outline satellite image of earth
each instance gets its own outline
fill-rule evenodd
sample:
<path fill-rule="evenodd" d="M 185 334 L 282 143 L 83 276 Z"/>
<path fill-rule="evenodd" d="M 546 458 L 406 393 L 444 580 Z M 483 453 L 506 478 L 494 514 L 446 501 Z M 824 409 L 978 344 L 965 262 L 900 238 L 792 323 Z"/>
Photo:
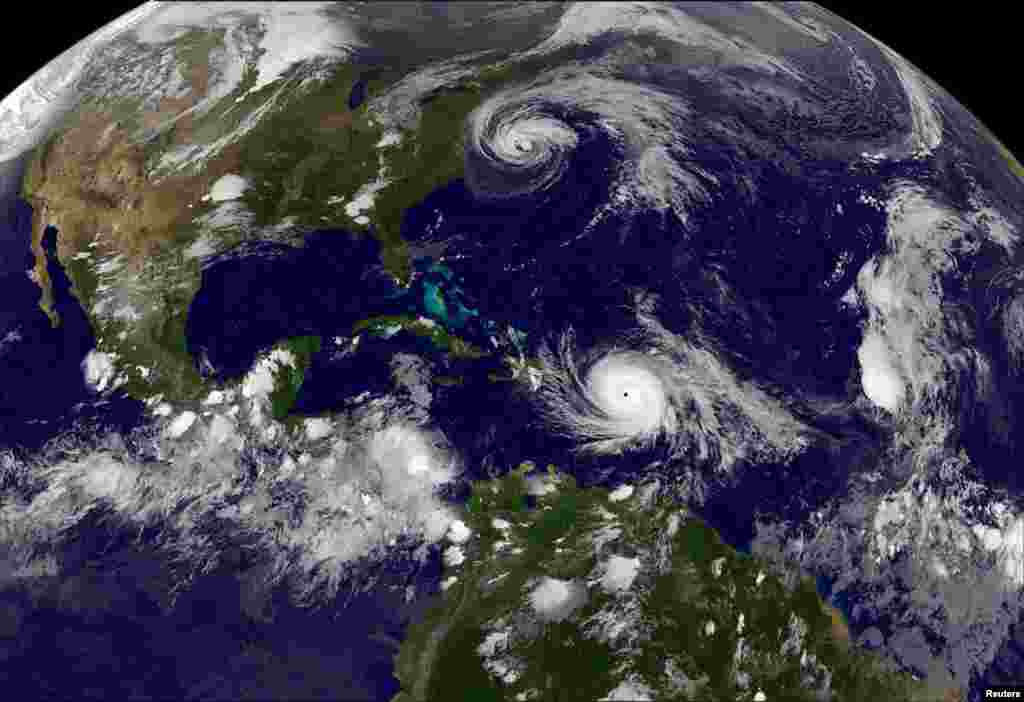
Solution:
<path fill-rule="evenodd" d="M 970 111 L 900 54 L 825 8 L 805 3 L 310 2 L 148 2 L 104 26 L 49 62 L 0 103 L 0 689 L 8 700 L 420 700 L 975 701 L 1024 681 L 1024 168 Z"/>

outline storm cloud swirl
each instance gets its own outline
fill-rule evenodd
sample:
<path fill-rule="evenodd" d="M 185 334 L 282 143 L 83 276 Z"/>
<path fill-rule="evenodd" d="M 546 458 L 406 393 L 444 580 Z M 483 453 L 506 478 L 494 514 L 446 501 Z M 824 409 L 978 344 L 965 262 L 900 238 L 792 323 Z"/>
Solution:
<path fill-rule="evenodd" d="M 490 194 L 507 196 L 545 189 L 565 174 L 572 151 L 577 147 L 579 139 L 575 130 L 541 101 L 528 99 L 519 104 L 482 114 L 471 123 L 470 143 L 480 168 L 475 170 L 475 185 Z M 488 171 L 500 178 L 500 182 L 507 185 L 500 190 L 499 182 L 490 183 L 486 175 Z"/>
<path fill-rule="evenodd" d="M 613 455 L 631 451 L 653 451 L 652 461 L 730 470 L 740 460 L 784 460 L 806 449 L 812 432 L 758 386 L 739 380 L 708 343 L 686 339 L 671 332 L 641 307 L 637 312 L 638 327 L 606 342 L 584 347 L 571 328 L 540 349 L 539 359 L 544 379 L 538 393 L 540 409 L 552 431 L 573 440 L 580 455 Z"/>
<path fill-rule="evenodd" d="M 590 352 L 577 357 L 579 350 L 575 348 L 575 336 L 570 329 L 559 339 L 557 349 L 544 349 L 541 355 L 549 381 L 541 389 L 550 420 L 557 429 L 580 442 L 581 451 L 614 454 L 629 445 L 650 446 L 660 439 L 675 440 L 686 398 L 673 381 L 674 370 L 665 359 L 635 349 L 611 348 L 599 353 Z"/>
<path fill-rule="evenodd" d="M 562 180 L 578 158 L 586 160 L 586 181 L 607 180 L 612 193 L 606 209 L 626 204 L 675 210 L 684 222 L 688 206 L 707 198 L 706 184 L 715 180 L 687 160 L 692 110 L 682 99 L 650 87 L 589 72 L 558 70 L 549 72 L 531 84 L 498 93 L 479 106 L 467 119 L 465 136 L 466 182 L 477 197 L 502 198 L 546 192 Z"/>

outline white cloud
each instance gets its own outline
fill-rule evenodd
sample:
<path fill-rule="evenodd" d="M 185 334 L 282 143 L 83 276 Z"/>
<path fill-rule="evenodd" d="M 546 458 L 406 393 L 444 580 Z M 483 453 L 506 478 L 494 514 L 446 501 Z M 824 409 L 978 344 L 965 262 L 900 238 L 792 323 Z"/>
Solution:
<path fill-rule="evenodd" d="M 634 487 L 632 485 L 624 484 L 614 490 L 609 494 L 608 499 L 613 502 L 617 502 L 626 500 L 631 497 L 634 491 Z"/>
<path fill-rule="evenodd" d="M 454 520 L 449 527 L 447 535 L 448 540 L 455 544 L 462 544 L 469 540 L 472 534 L 471 531 L 462 520 Z"/>
<path fill-rule="evenodd" d="M 494 631 L 488 633 L 484 640 L 477 648 L 478 654 L 483 657 L 490 657 L 507 649 L 509 645 L 510 635 L 508 631 Z"/>
<path fill-rule="evenodd" d="M 903 404 L 905 393 L 904 382 L 893 360 L 884 338 L 877 332 L 872 331 L 866 333 L 858 350 L 858 357 L 861 368 L 861 382 L 865 394 L 874 404 L 891 412 L 896 412 Z"/>
<path fill-rule="evenodd" d="M 528 598 L 533 609 L 542 618 L 546 620 L 560 620 L 569 614 L 580 602 L 580 588 L 572 581 L 553 578 L 547 575 L 539 579 L 529 594 Z"/>
<path fill-rule="evenodd" d="M 723 33 L 687 13 L 685 5 L 674 6 L 648 2 L 624 2 L 614 3 L 593 2 L 573 4 L 564 12 L 554 33 L 527 54 L 552 52 L 570 44 L 586 44 L 592 39 L 611 31 L 617 31 L 631 34 L 650 33 L 682 46 L 695 47 L 711 53 L 716 64 L 741 66 L 771 75 L 783 73 L 802 82 L 804 78 L 795 69 L 778 58 L 764 53 L 738 36 Z"/>
<path fill-rule="evenodd" d="M 332 422 L 328 419 L 320 417 L 306 419 L 304 423 L 304 428 L 307 440 L 318 440 L 330 435 L 334 428 Z"/>
<path fill-rule="evenodd" d="M 32 568 L 40 548 L 60 537 L 103 502 L 126 520 L 139 526 L 160 526 L 161 545 L 185 566 L 200 572 L 220 559 L 225 544 L 208 538 L 201 529 L 207 515 L 217 515 L 253 536 L 260 551 L 269 559 L 265 585 L 269 587 L 287 579 L 298 601 L 330 596 L 352 575 L 356 563 L 385 557 L 399 540 L 410 547 L 440 542 L 447 533 L 460 533 L 451 511 L 437 494 L 437 488 L 454 476 L 454 459 L 442 445 L 443 437 L 401 422 L 395 400 L 385 399 L 378 414 L 365 411 L 337 423 L 338 440 L 314 454 L 304 453 L 292 458 L 305 439 L 282 434 L 273 444 L 286 452 L 284 460 L 271 453 L 241 453 L 242 447 L 263 441 L 246 423 L 249 412 L 233 412 L 238 406 L 208 406 L 209 421 L 198 421 L 197 412 L 164 404 L 173 419 L 162 432 L 144 428 L 138 445 L 149 445 L 157 460 L 137 456 L 128 448 L 97 450 L 77 439 L 65 439 L 74 450 L 39 457 L 34 472 L 46 487 L 26 502 L 9 501 L 0 507 L 0 546 L 7 543 L 21 555 L 12 568 Z M 295 498 L 282 501 L 278 486 L 285 481 Z M 250 392 L 241 405 L 261 401 L 261 392 Z M 422 467 L 410 474 L 410 461 Z M 458 559 L 453 550 L 447 560 Z"/>
<path fill-rule="evenodd" d="M 601 578 L 601 585 L 607 592 L 619 592 L 630 588 L 638 574 L 640 566 L 640 558 L 629 558 L 617 555 L 613 555 L 606 561 Z"/>
<path fill-rule="evenodd" d="M 243 193 L 249 186 L 249 182 L 241 176 L 234 174 L 225 174 L 215 181 L 211 187 L 209 194 L 203 198 L 216 203 L 240 198 Z"/>
<path fill-rule="evenodd" d="M 640 701 L 653 700 L 653 690 L 649 687 L 638 680 L 634 679 L 629 679 L 621 682 L 604 697 L 599 699 L 603 701 Z"/>
<path fill-rule="evenodd" d="M 258 74 L 254 91 L 276 80 L 294 63 L 322 56 L 341 58 L 359 41 L 350 27 L 324 13 L 329 3 L 315 2 L 290 3 L 250 2 L 239 5 L 226 5 L 222 3 L 187 3 L 183 5 L 160 5 L 159 10 L 136 27 L 138 41 L 149 44 L 161 44 L 172 41 L 190 28 L 209 29 L 226 29 L 224 55 L 218 63 L 223 74 L 210 91 L 213 98 L 218 99 L 234 90 L 241 81 L 246 63 L 254 61 Z M 254 45 L 252 33 L 244 31 L 244 24 L 256 19 L 260 32 Z"/>
<path fill-rule="evenodd" d="M 958 305 L 952 305 L 945 299 L 944 286 L 959 276 L 957 260 L 977 252 L 980 242 L 966 235 L 975 229 L 969 220 L 913 183 L 899 182 L 893 185 L 886 204 L 888 253 L 865 264 L 857 275 L 857 286 L 870 316 L 858 355 L 861 363 L 863 388 L 870 399 L 881 407 L 914 406 L 929 399 L 934 407 L 927 413 L 933 421 L 956 420 L 962 404 L 983 401 L 991 373 L 987 360 L 968 343 L 973 334 L 971 317 Z M 971 387 L 976 396 L 961 396 L 961 387 Z M 970 383 L 960 382 L 965 375 L 973 377 Z"/>
<path fill-rule="evenodd" d="M 143 21 L 159 7 L 156 2 L 148 2 L 100 28 L 59 55 L 0 101 L 0 161 L 7 161 L 38 143 L 55 125 L 64 111 L 74 103 L 79 81 L 101 48 L 138 23 Z"/>
<path fill-rule="evenodd" d="M 274 388 L 275 373 L 281 365 L 295 366 L 296 360 L 291 352 L 281 349 L 274 349 L 268 354 L 257 360 L 253 367 L 247 374 L 242 385 L 242 396 L 248 399 L 256 399 L 268 397 Z"/>
<path fill-rule="evenodd" d="M 86 384 L 97 392 L 102 392 L 109 387 L 114 379 L 116 372 L 115 366 L 116 354 L 101 352 L 91 349 L 82 362 L 82 368 Z"/>
<path fill-rule="evenodd" d="M 461 565 L 465 560 L 465 554 L 461 547 L 456 545 L 452 545 L 445 549 L 443 556 L 444 563 L 448 567 L 455 567 Z"/>
<path fill-rule="evenodd" d="M 225 393 L 219 390 L 215 390 L 210 392 L 203 402 L 204 405 L 219 405 L 225 401 Z"/>
<path fill-rule="evenodd" d="M 188 431 L 196 421 L 197 417 L 196 413 L 191 411 L 184 411 L 168 425 L 164 433 L 170 438 L 175 439 L 180 437 Z"/>
<path fill-rule="evenodd" d="M 233 420 L 227 416 L 218 414 L 214 416 L 210 423 L 209 436 L 210 441 L 219 444 L 225 443 L 234 438 L 237 439 L 237 429 Z"/>
<path fill-rule="evenodd" d="M 901 57 L 883 44 L 877 42 L 893 67 L 903 87 L 910 109 L 912 125 L 908 140 L 913 156 L 920 158 L 929 156 L 941 144 L 943 126 L 938 112 L 933 103 L 931 90 L 925 77 Z"/>

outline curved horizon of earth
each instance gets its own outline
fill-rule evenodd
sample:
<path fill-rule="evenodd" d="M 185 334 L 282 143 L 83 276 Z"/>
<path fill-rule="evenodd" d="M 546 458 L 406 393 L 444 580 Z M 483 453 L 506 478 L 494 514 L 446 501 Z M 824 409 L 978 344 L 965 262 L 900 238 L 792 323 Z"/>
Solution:
<path fill-rule="evenodd" d="M 71 48 L 0 104 L 1 297 L 0 326 L 0 653 L 9 689 L 35 683 L 54 696 L 431 699 L 463 693 L 486 699 L 539 699 L 570 688 L 608 699 L 981 699 L 985 685 L 1010 683 L 1023 667 L 1024 511 L 1016 429 L 1024 402 L 1015 389 L 1024 373 L 1021 166 L 965 108 L 895 52 L 816 5 L 273 3 L 233 6 L 148 3 Z"/>

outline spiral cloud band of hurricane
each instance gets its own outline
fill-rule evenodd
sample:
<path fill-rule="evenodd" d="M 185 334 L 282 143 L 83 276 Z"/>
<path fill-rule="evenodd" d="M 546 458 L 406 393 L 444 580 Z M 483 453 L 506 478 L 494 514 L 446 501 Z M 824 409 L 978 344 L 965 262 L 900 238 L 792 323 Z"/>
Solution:
<path fill-rule="evenodd" d="M 545 380 L 541 390 L 552 425 L 579 442 L 582 450 L 600 453 L 617 451 L 629 444 L 651 445 L 660 438 L 672 439 L 677 431 L 683 398 L 672 381 L 672 369 L 663 359 L 647 356 L 641 351 L 614 348 L 591 362 L 577 360 L 573 334 L 570 329 L 559 339 L 557 349 L 545 349 L 541 355 Z"/>
<path fill-rule="evenodd" d="M 688 125 L 693 118 L 692 109 L 680 98 L 651 87 L 618 79 L 600 69 L 551 70 L 530 84 L 492 96 L 469 116 L 467 127 L 467 181 L 476 195 L 499 198 L 543 192 L 564 177 L 582 137 L 603 137 L 611 148 L 621 149 L 621 162 L 613 166 L 612 200 L 606 205 L 610 210 L 627 205 L 671 209 L 685 222 L 687 206 L 706 197 L 703 182 L 714 178 L 686 162 Z"/>
<path fill-rule="evenodd" d="M 729 469 L 742 459 L 786 459 L 805 449 L 813 432 L 757 386 L 740 380 L 715 353 L 671 332 L 643 309 L 651 302 L 645 299 L 636 306 L 637 328 L 610 344 L 580 349 L 576 334 L 570 329 L 540 351 L 539 359 L 544 380 L 539 392 L 540 409 L 554 430 L 572 439 L 581 453 L 611 455 L 634 449 L 663 449 L 662 462 L 682 461 L 684 465 Z"/>

